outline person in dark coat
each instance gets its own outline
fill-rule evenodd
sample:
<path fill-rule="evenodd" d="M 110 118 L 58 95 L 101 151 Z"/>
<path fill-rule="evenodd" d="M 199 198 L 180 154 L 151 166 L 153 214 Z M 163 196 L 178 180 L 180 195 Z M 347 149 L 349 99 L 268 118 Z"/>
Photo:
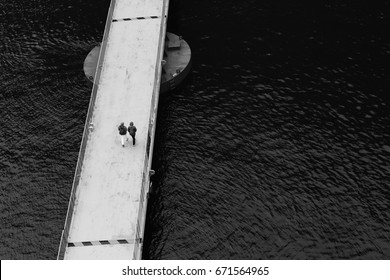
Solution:
<path fill-rule="evenodd" d="M 128 131 L 131 136 L 133 140 L 133 145 L 135 145 L 135 137 L 137 129 L 134 125 L 133 121 L 132 123 L 131 121 L 128 128 Z"/>
<path fill-rule="evenodd" d="M 123 148 L 126 140 L 127 142 L 127 129 L 123 122 L 122 122 L 118 128 L 119 133 L 121 137 L 121 140 L 122 146 Z"/>

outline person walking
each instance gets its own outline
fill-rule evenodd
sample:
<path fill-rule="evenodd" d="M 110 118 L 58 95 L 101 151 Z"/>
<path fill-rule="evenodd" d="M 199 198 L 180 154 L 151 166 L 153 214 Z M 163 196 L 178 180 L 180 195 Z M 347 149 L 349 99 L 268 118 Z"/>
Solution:
<path fill-rule="evenodd" d="M 122 122 L 118 128 L 119 133 L 121 137 L 122 148 L 123 146 L 124 148 L 125 141 L 127 141 L 127 135 L 126 137 L 127 131 L 127 129 L 123 122 Z"/>
<path fill-rule="evenodd" d="M 137 129 L 134 125 L 133 121 L 132 123 L 131 121 L 128 128 L 128 131 L 131 136 L 133 140 L 133 147 L 135 144 L 135 137 Z"/>

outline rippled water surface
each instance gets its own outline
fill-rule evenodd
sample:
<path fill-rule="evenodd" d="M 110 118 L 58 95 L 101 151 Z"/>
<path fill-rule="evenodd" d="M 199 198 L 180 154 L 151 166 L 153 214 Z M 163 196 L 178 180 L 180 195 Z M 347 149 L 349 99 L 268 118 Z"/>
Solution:
<path fill-rule="evenodd" d="M 193 50 L 193 70 L 184 85 L 160 98 L 156 145 L 154 153 L 154 184 L 149 206 L 144 258 L 159 259 L 390 259 L 390 150 L 389 83 L 385 76 L 385 59 L 389 57 L 390 45 L 386 39 L 389 4 L 359 4 L 348 0 L 341 4 L 317 4 L 312 1 L 231 1 L 171 1 L 168 30 L 184 36 Z M 0 84 L 0 259 L 55 259 L 63 225 L 91 89 L 83 74 L 82 66 L 85 56 L 101 39 L 109 1 L 29 1 L 19 0 L 0 4 Z"/>

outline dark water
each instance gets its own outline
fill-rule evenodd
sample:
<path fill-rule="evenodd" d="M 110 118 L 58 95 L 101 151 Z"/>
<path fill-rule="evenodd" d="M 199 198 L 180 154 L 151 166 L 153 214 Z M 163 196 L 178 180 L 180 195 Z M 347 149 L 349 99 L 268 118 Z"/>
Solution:
<path fill-rule="evenodd" d="M 144 258 L 160 259 L 390 259 L 390 253 L 390 85 L 385 73 L 390 50 L 388 36 L 389 4 L 330 1 L 321 4 L 310 1 L 171 1 L 168 30 L 184 36 L 193 50 L 193 69 L 185 84 L 171 93 L 161 96 L 154 159 L 154 189 L 150 200 Z M 38 1 L 0 1 L 0 109 L 0 259 L 55 259 L 63 225 L 90 94 L 90 86 L 84 77 L 82 66 L 85 56 L 101 39 L 109 1 Z"/>

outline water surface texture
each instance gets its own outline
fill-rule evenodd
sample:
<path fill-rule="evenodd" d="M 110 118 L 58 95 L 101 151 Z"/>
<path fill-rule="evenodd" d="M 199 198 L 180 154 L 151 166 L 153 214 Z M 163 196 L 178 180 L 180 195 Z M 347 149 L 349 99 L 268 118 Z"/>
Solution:
<path fill-rule="evenodd" d="M 187 1 L 171 0 L 168 30 L 183 36 L 190 45 L 193 53 L 193 70 L 184 84 L 176 90 L 160 97 L 160 101 L 153 167 L 156 173 L 149 203 L 147 228 L 144 247 L 144 259 L 390 259 L 390 129 L 389 82 L 385 75 L 385 62 L 390 53 L 390 45 L 387 39 L 389 4 L 359 3 L 352 1 L 317 3 L 310 1 Z M 101 40 L 109 1 L 45 0 L 0 1 L 0 198 L 0 259 L 55 259 L 63 226 L 91 90 L 82 70 L 83 60 L 90 50 Z"/>

